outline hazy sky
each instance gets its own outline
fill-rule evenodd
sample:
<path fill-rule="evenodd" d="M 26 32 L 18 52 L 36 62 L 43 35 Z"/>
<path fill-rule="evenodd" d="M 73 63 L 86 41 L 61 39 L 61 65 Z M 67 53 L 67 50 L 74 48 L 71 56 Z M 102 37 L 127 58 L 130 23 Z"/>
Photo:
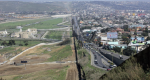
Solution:
<path fill-rule="evenodd" d="M 44 1 L 42 2 L 47 1 L 150 1 L 150 0 L 0 0 L 1 1 L 24 1 L 26 2 L 33 1 L 41 2 Z"/>

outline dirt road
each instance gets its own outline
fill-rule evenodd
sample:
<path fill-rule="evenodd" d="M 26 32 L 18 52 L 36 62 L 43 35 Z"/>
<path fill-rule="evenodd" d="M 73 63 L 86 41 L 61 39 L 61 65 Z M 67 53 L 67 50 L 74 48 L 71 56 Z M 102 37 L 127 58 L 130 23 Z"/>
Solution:
<path fill-rule="evenodd" d="M 70 67 L 67 72 L 66 79 L 67 80 L 79 80 L 77 67 L 76 64 L 71 64 Z"/>

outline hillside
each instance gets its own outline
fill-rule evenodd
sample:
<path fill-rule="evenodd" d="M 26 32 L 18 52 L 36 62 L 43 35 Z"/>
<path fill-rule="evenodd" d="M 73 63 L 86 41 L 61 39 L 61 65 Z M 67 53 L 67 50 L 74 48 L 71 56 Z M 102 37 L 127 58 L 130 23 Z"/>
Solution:
<path fill-rule="evenodd" d="M 98 79 L 100 80 L 150 80 L 150 68 L 149 70 L 150 64 L 150 57 L 149 59 L 150 55 L 150 47 L 147 48 L 136 55 L 135 55 L 124 62 L 119 66 L 105 74 Z"/>
<path fill-rule="evenodd" d="M 57 11 L 64 11 L 65 9 L 62 2 L 57 2 L 43 3 L 35 3 L 27 2 L 13 1 L 0 1 L 0 12 L 28 12 L 32 13 L 33 12 L 41 12 L 48 11 L 46 12 Z"/>

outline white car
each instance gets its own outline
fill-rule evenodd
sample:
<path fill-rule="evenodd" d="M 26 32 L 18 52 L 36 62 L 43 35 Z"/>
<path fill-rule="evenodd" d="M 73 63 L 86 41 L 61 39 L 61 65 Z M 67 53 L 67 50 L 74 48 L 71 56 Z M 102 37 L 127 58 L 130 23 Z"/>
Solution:
<path fill-rule="evenodd" d="M 117 67 L 114 63 L 113 67 Z"/>

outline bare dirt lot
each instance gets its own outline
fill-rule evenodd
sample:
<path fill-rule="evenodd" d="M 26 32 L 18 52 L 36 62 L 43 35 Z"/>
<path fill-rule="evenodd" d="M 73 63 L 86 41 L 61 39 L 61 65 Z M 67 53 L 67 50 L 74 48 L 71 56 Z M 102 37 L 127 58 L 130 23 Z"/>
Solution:
<path fill-rule="evenodd" d="M 25 74 L 34 72 L 44 70 L 55 69 L 59 69 L 63 67 L 69 65 L 67 64 L 57 64 L 53 63 L 55 64 L 45 64 L 31 65 L 26 65 L 26 69 L 25 70 L 25 65 L 24 64 L 20 66 L 10 65 L 6 65 L 0 66 L 0 76 L 3 77 L 1 76 L 15 75 Z"/>
<path fill-rule="evenodd" d="M 38 46 L 25 52 L 21 55 L 17 57 L 12 61 L 15 61 L 17 64 L 17 66 L 8 64 L 2 65 L 0 67 L 0 78 L 3 77 L 4 79 L 11 80 L 20 80 L 20 77 L 23 76 L 22 80 L 34 80 L 32 79 L 41 80 L 48 80 L 46 79 L 53 80 L 62 80 L 61 78 L 59 79 L 57 79 L 57 75 L 60 75 L 59 78 L 62 75 L 66 77 L 64 78 L 67 80 L 79 80 L 77 67 L 75 63 L 54 63 L 46 64 L 42 62 L 47 62 L 48 59 L 54 56 L 57 56 L 54 54 L 58 52 L 56 51 L 65 50 L 64 48 L 66 48 L 66 45 L 61 46 L 51 45 L 52 46 L 46 45 L 48 46 Z M 63 62 L 67 61 L 71 61 L 75 62 L 75 53 L 74 46 L 75 45 L 71 44 L 72 53 L 69 52 L 71 55 L 66 58 L 61 61 Z M 25 70 L 25 64 L 22 64 L 21 61 L 23 60 L 28 61 L 27 65 Z M 53 70 L 56 69 L 54 72 L 58 72 L 57 74 L 53 74 Z M 32 74 L 34 76 L 27 76 L 32 73 L 34 73 L 34 75 Z M 46 75 L 41 74 L 41 70 L 43 74 L 44 72 Z M 42 75 L 43 77 L 41 78 L 37 78 Z M 42 78 L 46 76 L 48 77 L 44 79 Z M 61 71 L 62 73 L 63 74 L 59 73 L 58 71 Z M 50 78 L 50 74 L 54 76 L 52 76 Z M 47 71 L 49 70 L 52 71 L 52 72 Z M 39 63 L 43 63 L 44 64 L 39 64 Z M 69 66 L 68 68 L 65 66 Z M 54 77 L 55 75 L 55 79 Z"/>

